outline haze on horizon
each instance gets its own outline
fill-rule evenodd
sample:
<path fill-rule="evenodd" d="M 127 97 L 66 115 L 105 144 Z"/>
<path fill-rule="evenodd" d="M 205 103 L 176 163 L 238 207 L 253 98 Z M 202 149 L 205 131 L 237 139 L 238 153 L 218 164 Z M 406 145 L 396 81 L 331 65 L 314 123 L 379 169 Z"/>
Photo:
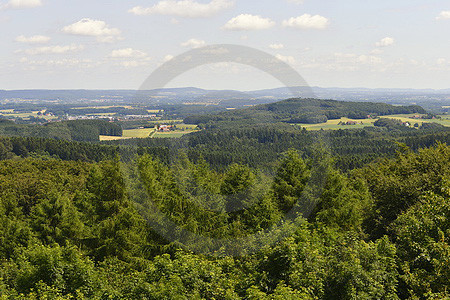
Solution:
<path fill-rule="evenodd" d="M 403 0 L 393 1 L 363 1 L 261 0 L 256 6 L 253 1 L 213 0 L 106 1 L 4 0 L 0 2 L 0 31 L 3 42 L 0 51 L 0 89 L 137 89 L 152 71 L 169 59 L 190 49 L 213 44 L 237 44 L 252 47 L 270 53 L 294 67 L 311 86 L 336 87 L 447 89 L 450 70 L 450 41 L 448 35 L 450 27 L 450 3 L 446 1 Z M 268 75 L 249 67 L 236 64 L 223 63 L 201 67 L 177 77 L 168 87 L 193 86 L 208 89 L 256 90 L 280 87 L 280 83 Z"/>

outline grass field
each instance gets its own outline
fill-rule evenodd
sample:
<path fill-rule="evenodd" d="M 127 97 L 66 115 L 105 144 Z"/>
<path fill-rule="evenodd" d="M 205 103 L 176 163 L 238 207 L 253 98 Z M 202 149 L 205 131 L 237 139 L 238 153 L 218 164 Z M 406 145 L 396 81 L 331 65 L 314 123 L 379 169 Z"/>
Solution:
<path fill-rule="evenodd" d="M 124 130 L 123 133 L 123 137 L 128 138 L 145 138 L 150 137 L 150 133 L 151 134 L 156 130 L 153 128 L 146 128 L 142 129 L 138 129 Z"/>
<path fill-rule="evenodd" d="M 142 129 L 137 129 L 123 130 L 123 135 L 122 137 L 112 136 L 100 136 L 100 141 L 106 141 L 119 140 L 135 138 L 146 138 L 150 137 L 151 134 L 155 132 L 155 128 L 146 128 Z"/>
<path fill-rule="evenodd" d="M 159 119 L 157 120 L 149 120 L 148 123 L 153 124 L 161 124 L 170 125 L 174 124 L 176 125 L 184 123 L 182 119 L 170 120 Z"/>
<path fill-rule="evenodd" d="M 38 117 L 42 119 L 51 120 L 56 119 L 56 117 L 52 116 L 42 116 L 44 115 L 39 116 L 38 113 L 41 111 L 33 111 L 30 113 L 17 113 L 12 109 L 8 109 L 10 110 L 0 110 L 0 115 L 6 117 L 10 117 L 26 119 L 32 117 Z"/>
<path fill-rule="evenodd" d="M 412 114 L 408 115 L 396 115 L 382 116 L 385 118 L 399 119 L 403 122 L 408 122 L 411 124 L 419 123 L 420 126 L 423 123 L 436 123 L 440 124 L 444 126 L 450 127 L 450 116 L 444 115 L 440 115 L 441 119 L 417 119 L 411 118 L 416 114 Z"/>
<path fill-rule="evenodd" d="M 350 129 L 355 129 L 362 128 L 370 126 L 374 126 L 373 123 L 377 120 L 371 119 L 363 119 L 359 120 L 346 118 L 340 118 L 342 119 L 334 120 L 329 120 L 329 121 L 325 123 L 315 124 L 298 124 L 302 127 L 304 127 L 310 130 L 322 130 L 320 129 L 327 130 Z M 338 125 L 339 122 L 346 122 L 349 121 L 354 121 L 358 123 L 357 125 Z"/>
<path fill-rule="evenodd" d="M 195 125 L 177 124 L 178 131 L 164 132 L 156 132 L 156 128 L 133 129 L 127 130 L 123 130 L 123 137 L 109 136 L 100 136 L 100 141 L 107 141 L 128 139 L 135 138 L 178 138 L 190 133 L 196 132 L 197 126 Z"/>
<path fill-rule="evenodd" d="M 172 132 L 158 132 L 156 133 L 151 137 L 156 138 L 179 138 L 185 135 L 196 131 L 174 131 Z"/>
<path fill-rule="evenodd" d="M 374 126 L 375 119 L 354 119 L 342 118 L 338 120 L 330 120 L 326 123 L 314 124 L 297 124 L 310 130 L 327 130 L 350 129 L 355 129 Z M 441 119 L 432 119 L 428 120 L 424 119 L 416 119 L 412 118 L 415 114 L 409 115 L 395 115 L 381 116 L 384 118 L 398 119 L 404 122 L 408 122 L 412 125 L 416 123 L 422 124 L 423 123 L 437 123 L 445 126 L 450 127 L 450 116 L 441 115 Z M 338 125 L 339 122 L 346 122 L 349 121 L 354 121 L 358 123 L 357 125 Z"/>
<path fill-rule="evenodd" d="M 130 139 L 130 137 L 125 137 L 109 136 L 105 136 L 101 135 L 99 137 L 101 142 L 102 141 L 112 141 L 119 140 Z"/>
<path fill-rule="evenodd" d="M 113 116 L 117 113 L 93 113 L 91 114 L 85 114 L 88 116 L 103 116 L 108 117 Z"/>
<path fill-rule="evenodd" d="M 113 106 L 94 106 L 78 107 L 71 108 L 74 109 L 106 109 L 122 107 L 126 109 L 131 109 L 135 108 L 133 106 L 123 105 L 115 105 Z"/>

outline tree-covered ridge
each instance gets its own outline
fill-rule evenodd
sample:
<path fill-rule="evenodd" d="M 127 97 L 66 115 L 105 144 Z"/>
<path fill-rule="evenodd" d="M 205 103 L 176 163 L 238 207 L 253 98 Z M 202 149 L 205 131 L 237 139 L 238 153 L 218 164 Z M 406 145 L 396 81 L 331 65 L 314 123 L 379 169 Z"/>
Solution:
<path fill-rule="evenodd" d="M 8 136 L 52 138 L 60 140 L 77 141 L 99 141 L 99 135 L 122 136 L 122 129 L 118 124 L 103 120 L 76 120 L 59 122 L 55 122 L 43 124 L 30 124 L 32 125 L 19 124 L 6 120 L 0 121 L 0 135 Z"/>
<path fill-rule="evenodd" d="M 346 117 L 354 119 L 364 119 L 370 116 L 374 117 L 379 116 L 397 114 L 427 113 L 422 107 L 416 105 L 408 106 L 395 106 L 383 103 L 359 102 L 350 102 L 330 100 L 308 99 L 300 99 L 296 98 L 282 101 L 276 103 L 261 105 L 249 108 L 212 115 L 203 115 L 187 117 L 184 121 L 187 124 L 203 124 L 211 126 L 218 125 L 230 125 L 230 122 L 241 122 L 245 124 L 274 123 L 280 122 L 293 123 L 301 123 L 312 124 L 323 123 L 328 120 Z"/>
<path fill-rule="evenodd" d="M 346 174 L 334 168 L 327 153 L 317 148 L 314 155 L 290 150 L 279 156 L 274 173 L 268 174 L 244 164 L 230 164 L 222 171 L 213 170 L 202 158 L 194 161 L 182 152 L 170 164 L 147 154 L 137 157 L 133 164 L 121 164 L 118 158 L 102 162 L 92 163 L 31 158 L 0 161 L 0 296 L 9 299 L 284 299 L 442 299 L 449 298 L 450 218 L 450 147 L 442 144 L 415 152 L 405 147 L 394 158 L 376 162 Z M 180 227 L 206 237 L 241 237 L 257 232 L 264 228 L 288 229 L 291 235 L 276 243 L 262 235 L 261 245 L 251 240 L 241 246 L 241 250 L 259 248 L 256 253 L 234 257 L 219 257 L 197 254 L 181 247 L 176 241 L 186 237 L 174 235 L 174 243 L 156 232 L 151 225 L 158 217 L 151 205 L 155 206 Z M 304 208 L 306 204 L 315 203 L 308 215 L 298 215 L 284 221 L 281 228 L 278 222 L 290 208 Z M 318 193 L 314 181 L 315 165 L 319 165 L 322 187 Z M 187 246 L 200 246 L 196 240 Z"/>

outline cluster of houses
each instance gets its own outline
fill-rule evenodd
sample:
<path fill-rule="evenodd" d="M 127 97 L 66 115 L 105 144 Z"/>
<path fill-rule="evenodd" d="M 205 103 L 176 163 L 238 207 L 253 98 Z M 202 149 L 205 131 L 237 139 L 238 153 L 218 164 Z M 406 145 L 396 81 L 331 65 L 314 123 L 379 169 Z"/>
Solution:
<path fill-rule="evenodd" d="M 159 125 L 157 129 L 158 129 L 159 132 L 169 132 L 174 130 L 174 129 L 173 125 Z"/>
<path fill-rule="evenodd" d="M 43 116 L 52 117 L 55 115 L 53 113 L 49 112 L 46 110 L 44 111 L 40 111 L 36 114 L 39 116 Z"/>

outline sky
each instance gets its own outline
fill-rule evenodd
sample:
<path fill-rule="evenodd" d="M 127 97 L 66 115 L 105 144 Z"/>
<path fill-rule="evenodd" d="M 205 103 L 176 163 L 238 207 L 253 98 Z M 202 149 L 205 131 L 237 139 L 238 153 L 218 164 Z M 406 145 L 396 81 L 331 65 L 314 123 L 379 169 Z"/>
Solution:
<path fill-rule="evenodd" d="M 450 0 L 430 0 L 257 0 L 108 0 L 0 0 L 0 89 L 137 89 L 154 70 L 172 58 L 192 49 L 208 45 L 231 44 L 248 46 L 268 53 L 292 66 L 310 86 L 331 87 L 404 88 L 450 89 Z M 258 69 L 235 63 L 219 63 L 199 67 L 178 76 L 166 87 L 184 87 L 191 86 L 210 89 L 254 90 L 281 87 L 281 83 Z"/>

